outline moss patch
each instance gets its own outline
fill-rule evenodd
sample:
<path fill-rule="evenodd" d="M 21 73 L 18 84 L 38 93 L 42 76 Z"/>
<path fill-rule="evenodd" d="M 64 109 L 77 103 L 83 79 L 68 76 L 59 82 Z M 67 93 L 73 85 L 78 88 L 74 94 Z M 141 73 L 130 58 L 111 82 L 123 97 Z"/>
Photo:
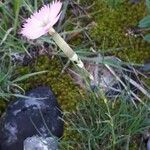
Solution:
<path fill-rule="evenodd" d="M 150 59 L 149 43 L 143 41 L 143 39 L 139 37 L 135 38 L 136 37 L 128 36 L 126 35 L 127 31 L 130 27 L 134 27 L 138 25 L 138 23 L 146 14 L 146 7 L 144 1 L 140 2 L 137 4 L 133 4 L 129 1 L 125 1 L 119 4 L 117 8 L 115 9 L 110 8 L 106 2 L 107 1 L 100 0 L 96 0 L 94 5 L 91 9 L 89 13 L 94 12 L 98 12 L 94 15 L 92 15 L 92 20 L 93 22 L 94 20 L 97 25 L 88 32 L 91 36 L 92 40 L 96 42 L 97 48 L 102 50 L 105 51 L 110 48 L 122 48 L 122 50 L 120 51 L 115 51 L 115 49 L 112 53 L 118 56 L 122 59 L 127 61 L 128 59 L 133 62 L 142 63 L 146 60 Z M 83 0 L 82 1 L 82 5 L 90 5 L 92 2 L 88 0 L 87 1 Z"/>
<path fill-rule="evenodd" d="M 0 117 L 2 113 L 3 113 L 6 106 L 6 104 L 3 99 L 0 99 Z"/>
<path fill-rule="evenodd" d="M 82 91 L 76 86 L 74 84 L 72 81 L 72 80 L 68 74 L 64 73 L 61 76 L 60 74 L 63 67 L 60 62 L 58 58 L 49 59 L 47 56 L 40 56 L 33 65 L 25 67 L 22 67 L 17 70 L 17 72 L 19 75 L 20 76 L 24 74 L 40 71 L 46 70 L 49 72 L 44 74 L 35 76 L 31 78 L 20 84 L 21 88 L 22 87 L 27 91 L 38 86 L 45 85 L 51 87 L 52 91 L 54 92 L 63 111 L 64 112 L 71 112 L 76 110 L 76 106 L 82 96 Z M 68 131 L 69 126 L 68 121 L 67 123 L 65 118 L 65 129 L 62 143 L 67 140 L 67 142 L 74 133 L 72 131 Z M 64 148 L 68 147 L 68 144 L 64 146 L 64 143 L 63 146 Z M 75 136 L 76 140 L 78 136 L 76 134 Z"/>
<path fill-rule="evenodd" d="M 34 64 L 30 66 L 24 67 L 19 68 L 17 71 L 19 75 L 20 76 L 24 74 L 41 71 L 45 70 L 49 71 L 48 72 L 41 75 L 33 76 L 35 77 L 30 78 L 24 82 L 19 85 L 24 88 L 26 92 L 32 88 L 43 85 L 51 87 L 52 91 L 53 91 L 58 99 L 60 106 L 62 107 L 63 111 L 73 111 L 78 101 L 81 96 L 79 88 L 76 86 L 75 86 L 70 77 L 68 74 L 64 73 L 61 76 L 60 74 L 63 67 L 62 66 L 58 58 L 50 59 L 45 56 L 41 56 L 43 57 L 39 57 Z"/>

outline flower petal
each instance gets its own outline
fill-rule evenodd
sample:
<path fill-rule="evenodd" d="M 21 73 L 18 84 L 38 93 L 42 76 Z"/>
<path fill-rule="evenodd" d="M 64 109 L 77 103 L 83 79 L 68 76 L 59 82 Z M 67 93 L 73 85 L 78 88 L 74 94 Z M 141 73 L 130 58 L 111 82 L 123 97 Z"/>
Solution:
<path fill-rule="evenodd" d="M 59 0 L 58 2 L 57 1 L 53 2 L 51 5 L 50 3 L 50 8 L 49 21 L 51 21 L 53 25 L 58 21 L 55 20 L 57 16 L 58 16 L 62 6 L 62 4 Z M 59 19 L 59 18 L 58 17 L 58 19 Z"/>
<path fill-rule="evenodd" d="M 48 31 L 50 28 L 51 27 L 59 20 L 61 13 L 52 21 L 54 22 L 48 22 L 50 23 L 46 26 L 45 27 L 44 29 L 48 32 Z"/>
<path fill-rule="evenodd" d="M 44 5 L 39 11 L 34 13 L 33 16 L 35 18 L 38 20 L 40 20 L 40 23 L 41 21 L 43 25 L 48 23 L 49 19 L 50 9 L 49 3 L 48 5 Z"/>
<path fill-rule="evenodd" d="M 60 12 L 62 5 L 63 4 L 59 1 L 53 1 L 51 4 L 45 5 L 38 11 L 37 11 L 31 15 L 31 17 L 27 19 L 23 25 L 21 32 L 22 35 L 25 36 L 30 39 L 35 39 L 47 33 L 50 27 L 51 27 L 57 22 L 59 18 L 61 13 Z"/>
<path fill-rule="evenodd" d="M 29 24 L 23 28 L 22 29 L 21 34 L 26 37 L 30 39 L 36 39 L 43 35 L 47 33 L 48 32 L 44 30 L 43 27 L 37 27 Z"/>

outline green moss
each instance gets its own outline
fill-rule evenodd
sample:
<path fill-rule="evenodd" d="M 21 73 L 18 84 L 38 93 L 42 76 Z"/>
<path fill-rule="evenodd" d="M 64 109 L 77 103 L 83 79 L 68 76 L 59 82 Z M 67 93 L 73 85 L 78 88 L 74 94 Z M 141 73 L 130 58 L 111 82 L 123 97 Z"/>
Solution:
<path fill-rule="evenodd" d="M 51 59 L 45 56 L 42 56 L 41 58 L 40 56 L 32 66 L 23 67 L 19 68 L 17 72 L 18 72 L 19 75 L 22 75 L 26 73 L 30 73 L 40 71 L 47 70 L 48 72 L 44 74 L 35 76 L 31 78 L 20 84 L 25 90 L 26 91 L 37 86 L 43 85 L 50 86 L 58 99 L 59 103 L 63 110 L 64 111 L 72 111 L 74 110 L 80 96 L 78 87 L 73 84 L 72 80 L 68 74 L 64 73 L 61 76 L 60 74 L 63 67 L 62 66 L 60 62 L 57 58 Z"/>
<path fill-rule="evenodd" d="M 80 99 L 81 99 L 82 93 L 81 89 L 80 89 L 76 86 L 75 85 L 70 77 L 67 73 L 60 74 L 63 68 L 59 59 L 55 57 L 56 58 L 51 59 L 46 56 L 41 56 L 35 60 L 35 63 L 29 66 L 25 66 L 25 67 L 22 66 L 16 69 L 15 74 L 15 76 L 21 76 L 30 73 L 46 70 L 48 71 L 47 73 L 35 76 L 31 78 L 29 78 L 23 82 L 20 83 L 20 85 L 25 91 L 29 91 L 29 90 L 38 86 L 42 86 L 43 85 L 51 87 L 52 90 L 56 96 L 58 100 L 59 105 L 60 105 L 63 112 L 71 112 L 76 110 L 76 106 Z M 63 141 L 71 139 L 69 137 L 73 135 L 71 134 L 74 134 L 76 139 L 77 139 L 77 135 L 71 131 L 68 131 L 69 125 L 67 121 L 65 121 L 65 128 Z M 1 115 L 5 108 L 7 104 L 3 99 L 1 100 L 0 98 L 0 115 Z M 64 146 L 67 147 L 67 145 Z"/>
<path fill-rule="evenodd" d="M 90 33 L 92 40 L 96 41 L 97 48 L 105 51 L 106 50 L 110 48 L 123 48 L 123 50 L 118 52 L 119 51 L 113 51 L 113 55 L 114 54 L 120 57 L 121 59 L 126 60 L 130 59 L 130 61 L 134 62 L 141 63 L 150 58 L 149 43 L 144 42 L 142 38 L 138 37 L 137 38 L 129 36 L 126 36 L 127 30 L 131 27 L 137 26 L 139 21 L 146 15 L 146 8 L 144 2 L 144 1 L 137 4 L 132 4 L 128 1 L 125 1 L 120 4 L 116 9 L 111 9 L 104 1 L 100 0 L 95 0 L 95 5 L 91 8 L 90 12 L 95 12 L 99 11 L 97 14 L 92 16 L 92 20 L 94 20 L 97 25 L 88 32 Z M 87 2 L 89 6 L 90 5 L 90 1 L 88 1 L 82 0 L 84 6 Z"/>
<path fill-rule="evenodd" d="M 5 99 L 0 99 L 0 117 L 2 113 L 3 113 L 6 106 L 6 104 L 4 100 Z"/>
<path fill-rule="evenodd" d="M 34 88 L 37 86 L 45 85 L 51 87 L 52 90 L 55 94 L 57 98 L 63 112 L 69 111 L 70 112 L 74 111 L 76 109 L 76 105 L 79 101 L 82 93 L 80 89 L 76 86 L 74 84 L 72 81 L 72 80 L 68 74 L 64 73 L 62 75 L 60 74 L 63 67 L 60 62 L 58 58 L 50 59 L 49 58 L 45 56 L 40 56 L 33 65 L 25 67 L 18 68 L 17 72 L 18 72 L 19 75 L 22 75 L 27 73 L 31 73 L 33 72 L 47 70 L 48 72 L 44 74 L 35 76 L 31 78 L 30 78 L 19 85 L 25 89 L 25 91 L 31 90 L 29 89 Z M 63 138 L 63 141 L 71 139 L 68 137 L 72 136 L 73 132 L 68 131 L 69 126 L 68 122 L 65 121 L 65 130 Z M 67 147 L 67 145 L 63 146 L 66 147 Z"/>

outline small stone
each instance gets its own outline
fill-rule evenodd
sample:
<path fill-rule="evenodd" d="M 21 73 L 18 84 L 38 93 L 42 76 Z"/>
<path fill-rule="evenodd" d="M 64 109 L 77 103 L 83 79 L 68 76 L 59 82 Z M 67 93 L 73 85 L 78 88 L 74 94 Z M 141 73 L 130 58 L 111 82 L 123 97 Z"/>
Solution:
<path fill-rule="evenodd" d="M 50 88 L 43 86 L 45 87 L 39 87 L 30 91 L 26 94 L 27 98 L 19 98 L 16 100 L 10 103 L 6 111 L 3 115 L 0 120 L 0 150 L 23 150 L 23 146 L 24 140 L 33 136 L 38 136 L 46 138 L 55 136 L 59 138 L 63 135 L 63 131 L 64 123 L 62 120 L 63 115 L 58 104 L 55 96 L 51 90 L 50 89 Z"/>
<path fill-rule="evenodd" d="M 147 150 L 150 150 L 150 139 L 149 137 L 147 144 Z"/>
<path fill-rule="evenodd" d="M 27 138 L 24 142 L 24 150 L 58 150 L 57 141 L 55 138 L 49 137 L 45 138 L 37 136 L 35 136 Z"/>

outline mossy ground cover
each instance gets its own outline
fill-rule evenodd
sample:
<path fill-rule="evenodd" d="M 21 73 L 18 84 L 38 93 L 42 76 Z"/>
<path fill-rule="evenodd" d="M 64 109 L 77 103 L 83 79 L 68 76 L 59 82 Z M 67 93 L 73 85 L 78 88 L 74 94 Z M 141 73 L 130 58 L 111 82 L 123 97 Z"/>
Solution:
<path fill-rule="evenodd" d="M 44 70 L 48 71 L 47 73 L 37 76 L 30 78 L 24 82 L 23 81 L 20 85 L 25 91 L 29 91 L 29 90 L 38 86 L 42 86 L 42 85 L 51 87 L 52 90 L 56 96 L 58 100 L 58 102 L 64 114 L 69 112 L 70 113 L 74 111 L 76 111 L 76 106 L 82 98 L 83 96 L 84 98 L 84 92 L 79 87 L 74 84 L 70 76 L 65 72 L 61 74 L 62 68 L 63 70 L 63 64 L 62 66 L 61 61 L 58 57 L 52 58 L 50 58 L 46 56 L 39 56 L 35 61 L 34 63 L 33 63 L 28 66 L 23 67 L 19 67 L 16 72 L 17 72 L 18 75 L 22 75 L 30 73 Z M 78 135 L 75 133 L 71 131 L 68 131 L 67 128 L 69 128 L 69 124 L 64 117 L 65 123 L 65 129 L 63 139 L 64 141 L 68 141 L 74 134 L 75 139 L 77 139 Z M 65 147 L 67 146 L 65 143 Z"/>
<path fill-rule="evenodd" d="M 109 105 L 110 113 L 111 114 L 113 119 L 109 118 L 109 119 L 104 115 L 108 113 L 104 104 L 102 99 L 97 99 L 97 101 L 94 101 L 94 96 L 86 101 L 81 102 L 79 108 L 71 120 L 72 126 L 72 130 L 77 133 L 78 133 L 80 138 L 78 140 L 74 137 L 70 139 L 72 142 L 72 149 L 76 148 L 79 149 L 129 149 L 133 150 L 140 149 L 145 149 L 145 144 L 142 140 L 142 135 L 149 125 L 147 124 L 149 121 L 148 116 L 149 112 L 145 106 L 139 105 L 137 111 L 131 103 L 126 103 L 117 106 L 112 104 Z M 91 16 L 90 19 L 86 19 L 86 23 L 95 22 L 95 27 L 91 28 L 88 32 L 91 38 L 94 42 L 96 46 L 96 50 L 102 53 L 114 55 L 125 61 L 135 63 L 143 63 L 150 60 L 149 43 L 144 41 L 141 36 L 137 35 L 137 37 L 132 35 L 128 34 L 128 29 L 133 28 L 138 26 L 138 22 L 147 14 L 145 3 L 144 1 L 136 4 L 131 3 L 131 1 L 123 1 L 114 9 L 111 8 L 106 1 L 100 0 L 96 0 L 93 5 L 93 1 L 85 0 L 81 0 L 82 4 L 84 7 L 92 5 L 88 10 L 87 13 Z M 116 138 L 116 142 L 114 145 L 111 130 L 113 125 Z M 109 123 L 108 127 L 102 125 L 102 122 Z M 75 38 L 71 42 L 71 44 L 77 44 Z M 145 102 L 148 107 L 147 99 L 142 98 Z M 87 25 L 80 19 L 84 27 Z M 111 123 L 112 119 L 114 122 L 112 125 Z M 97 122 L 99 118 L 100 122 Z M 83 45 L 84 42 L 81 40 Z M 122 101 L 124 99 L 119 99 Z M 130 117 L 127 119 L 126 117 Z"/>
<path fill-rule="evenodd" d="M 138 22 L 145 16 L 147 12 L 144 0 L 143 1 L 136 4 L 131 3 L 131 1 L 127 0 L 123 1 L 118 4 L 116 8 L 113 9 L 111 6 L 109 6 L 107 2 L 102 0 L 96 0 L 90 10 L 89 11 L 89 15 L 91 12 L 91 14 L 95 12 L 97 14 L 91 15 L 91 20 L 96 22 L 96 26 L 89 31 L 89 35 L 90 35 L 92 40 L 95 41 L 97 49 L 100 49 L 100 52 L 111 52 L 107 50 L 110 49 L 114 49 L 111 53 L 119 57 L 124 60 L 138 63 L 142 63 L 150 59 L 149 43 L 145 42 L 142 38 L 143 37 L 135 37 L 131 35 L 127 35 L 129 29 L 138 26 Z M 90 5 L 94 2 L 92 1 L 86 1 L 82 0 L 84 6 L 85 5 Z M 120 50 L 115 50 L 116 48 L 120 48 Z"/>
<path fill-rule="evenodd" d="M 64 111 L 73 111 L 75 108 L 77 102 L 78 104 L 79 97 L 83 96 L 82 95 L 79 88 L 75 85 L 74 85 L 72 80 L 70 76 L 66 73 L 63 73 L 61 74 L 63 67 L 59 58 L 49 58 L 46 56 L 39 56 L 34 63 L 28 66 L 18 68 L 17 70 L 17 74 L 20 75 L 27 74 L 32 72 L 36 72 L 44 70 L 48 71 L 48 72 L 41 75 L 33 76 L 35 77 L 30 78 L 23 83 L 20 84 L 21 87 L 26 91 L 27 91 L 35 87 L 43 85 L 51 87 L 52 90 L 55 94 L 58 99 L 59 103 Z"/>
<path fill-rule="evenodd" d="M 114 105 L 110 102 L 109 107 L 110 111 L 109 113 L 108 108 L 102 99 L 99 99 L 94 95 L 90 97 L 88 96 L 85 100 L 81 89 L 75 85 L 69 75 L 66 73 L 61 74 L 63 67 L 59 58 L 55 56 L 52 60 L 46 56 L 38 57 L 33 64 L 23 67 L 18 67 L 15 72 L 15 75 L 21 76 L 27 73 L 34 73 L 32 72 L 47 70 L 47 73 L 30 78 L 19 84 L 26 92 L 35 87 L 43 85 L 50 86 L 58 99 L 62 109 L 65 113 L 74 111 L 74 114 L 69 115 L 66 119 L 66 124 L 64 136 L 62 143 L 62 149 L 97 149 L 101 148 L 106 149 L 111 149 L 116 147 L 119 149 L 122 145 L 127 149 L 137 149 L 141 140 L 141 134 L 143 133 L 144 129 L 149 127 L 149 111 L 143 106 L 139 105 L 138 110 L 130 103 L 119 105 Z M 124 0 L 113 9 L 109 6 L 107 2 L 103 0 L 95 0 L 94 5 L 87 10 L 87 13 L 91 16 L 87 20 L 86 16 L 75 20 L 84 27 L 87 23 L 95 22 L 95 26 L 92 27 L 87 31 L 92 41 L 85 41 L 84 35 L 80 33 L 69 41 L 74 47 L 82 47 L 89 42 L 91 47 L 93 42 L 95 45 L 94 49 L 102 53 L 107 53 L 118 56 L 123 60 L 138 63 L 142 63 L 150 59 L 149 43 L 143 41 L 142 37 L 136 37 L 128 35 L 126 37 L 127 30 L 131 27 L 137 26 L 138 22 L 146 15 L 146 7 L 143 0 L 141 3 L 133 4 L 128 0 Z M 90 0 L 81 0 L 81 6 L 89 6 L 94 2 Z M 74 23 L 65 26 L 66 31 L 74 29 Z M 4 111 L 5 103 L 1 102 L 0 110 Z M 113 51 L 109 51 L 109 49 L 114 49 Z M 113 131 L 116 137 L 113 137 Z M 140 119 L 136 119 L 137 115 Z M 70 11 L 68 15 L 69 17 L 71 12 Z M 121 138 L 122 134 L 125 137 Z M 118 48 L 121 50 L 116 50 Z"/>

